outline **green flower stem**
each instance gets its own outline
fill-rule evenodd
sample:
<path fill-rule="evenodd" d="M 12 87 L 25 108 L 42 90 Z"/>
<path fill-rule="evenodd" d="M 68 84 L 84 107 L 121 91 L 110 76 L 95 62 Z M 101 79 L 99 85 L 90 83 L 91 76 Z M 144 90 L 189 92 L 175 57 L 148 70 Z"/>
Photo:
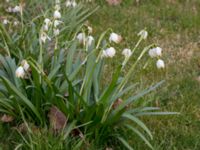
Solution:
<path fill-rule="evenodd" d="M 104 32 L 102 33 L 97 43 L 96 49 L 98 49 L 101 43 L 104 38 L 104 37 L 110 30 L 112 33 L 112 29 L 110 28 L 109 28 Z"/>
<path fill-rule="evenodd" d="M 40 46 L 39 59 L 39 63 L 42 69 L 43 67 L 43 47 L 42 42 L 40 42 Z"/>
<path fill-rule="evenodd" d="M 144 38 L 140 37 L 137 43 L 133 49 L 132 51 L 132 55 L 134 53 L 136 49 L 139 45 L 143 39 Z M 122 70 L 124 68 L 128 61 L 129 61 L 130 57 L 129 57 L 125 58 L 125 59 L 122 65 Z"/>
<path fill-rule="evenodd" d="M 132 66 L 127 74 L 123 79 L 118 88 L 119 92 L 120 91 L 123 89 L 131 75 L 132 75 L 136 66 L 141 59 L 144 55 L 154 44 L 152 44 L 144 48 L 142 52 L 141 52 L 139 57 L 138 57 L 136 61 Z"/>

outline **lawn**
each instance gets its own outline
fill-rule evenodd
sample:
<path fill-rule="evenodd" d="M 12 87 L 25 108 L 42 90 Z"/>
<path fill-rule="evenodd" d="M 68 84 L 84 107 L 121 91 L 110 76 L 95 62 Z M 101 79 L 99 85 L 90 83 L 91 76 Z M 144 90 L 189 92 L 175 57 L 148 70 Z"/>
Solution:
<path fill-rule="evenodd" d="M 141 118 L 151 130 L 154 138 L 150 141 L 153 147 L 157 150 L 200 150 L 200 0 L 140 0 L 138 3 L 133 0 L 124 0 L 120 5 L 114 6 L 110 6 L 105 2 L 98 0 L 93 2 L 86 4 L 88 8 L 94 8 L 98 5 L 98 9 L 88 18 L 88 24 L 93 27 L 94 37 L 98 36 L 107 29 L 110 28 L 115 32 L 119 34 L 123 37 L 122 43 L 116 46 L 117 51 L 126 47 L 131 48 L 135 45 L 138 39 L 137 33 L 142 29 L 146 29 L 149 32 L 147 40 L 137 49 L 141 49 L 143 46 L 154 43 L 163 49 L 163 55 L 162 57 L 165 62 L 166 67 L 162 70 L 158 70 L 155 65 L 155 62 L 149 61 L 147 66 L 144 69 L 143 65 L 149 59 L 145 57 L 134 72 L 133 77 L 129 82 L 140 82 L 140 85 L 133 93 L 158 82 L 165 79 L 165 83 L 160 88 L 144 97 L 132 107 L 141 106 L 155 106 L 160 107 L 162 111 L 180 112 L 180 115 L 158 116 L 145 116 Z M 9 144 L 14 142 L 16 134 L 14 131 L 10 132 L 10 125 L 1 122 L 0 127 L 0 148 L 4 149 L 9 147 Z M 135 136 L 129 141 L 133 146 L 135 150 L 148 149 L 148 148 L 140 139 Z M 112 60 L 112 66 L 110 66 L 105 74 L 109 77 L 105 79 L 104 83 L 110 80 L 109 73 L 115 71 L 115 67 L 122 58 L 118 55 L 118 59 Z M 2 18 L 4 4 L 0 4 L 2 13 L 0 12 Z M 129 137 L 128 131 L 126 136 Z M 129 71 L 127 69 L 124 74 Z"/>

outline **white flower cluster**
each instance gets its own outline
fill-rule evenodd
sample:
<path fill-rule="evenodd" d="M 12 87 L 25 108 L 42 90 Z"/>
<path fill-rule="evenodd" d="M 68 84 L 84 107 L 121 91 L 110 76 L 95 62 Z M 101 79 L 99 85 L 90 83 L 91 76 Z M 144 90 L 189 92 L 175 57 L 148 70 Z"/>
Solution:
<path fill-rule="evenodd" d="M 75 0 L 67 0 L 65 4 L 67 8 L 68 7 L 73 7 L 73 8 L 77 6 L 77 4 Z"/>
<path fill-rule="evenodd" d="M 53 14 L 53 21 L 50 20 L 52 19 L 47 18 L 45 18 L 42 30 L 40 36 L 40 41 L 43 43 L 45 43 L 47 39 L 50 40 L 52 39 L 48 36 L 47 32 L 48 32 L 50 27 L 53 25 L 53 30 L 54 36 L 58 36 L 60 33 L 60 32 L 59 28 L 58 28 L 61 23 L 64 23 L 58 19 L 62 18 L 61 17 L 60 8 L 60 1 L 58 0 L 56 0 L 55 10 Z"/>
<path fill-rule="evenodd" d="M 8 7 L 6 10 L 7 12 L 12 13 L 16 13 L 21 12 L 22 8 L 22 6 L 18 5 L 16 5 L 16 6 L 12 8 L 13 7 Z"/>
<path fill-rule="evenodd" d="M 26 77 L 26 73 L 27 74 L 30 67 L 30 66 L 26 60 L 24 60 L 20 63 L 22 64 L 16 69 L 15 74 L 17 78 L 22 78 L 22 79 Z"/>
<path fill-rule="evenodd" d="M 108 48 L 104 50 L 103 50 L 102 54 L 102 58 L 111 58 L 115 56 L 116 52 L 115 48 L 111 47 L 109 48 Z M 122 36 L 116 33 L 112 32 L 109 37 L 109 42 L 111 43 L 113 42 L 117 44 L 121 42 L 122 40 Z M 122 52 L 122 56 L 123 54 L 125 58 L 129 58 L 132 54 L 132 53 L 131 49 L 127 48 L 125 48 Z"/>
<path fill-rule="evenodd" d="M 158 58 L 158 61 L 157 59 L 156 65 L 158 69 L 165 68 L 165 64 L 163 60 L 159 58 L 162 56 L 162 48 L 158 47 L 156 47 L 149 50 L 149 56 L 152 58 Z"/>
<path fill-rule="evenodd" d="M 2 23 L 5 25 L 9 25 L 7 24 L 11 23 L 15 26 L 17 26 L 19 23 L 20 22 L 16 20 L 14 21 L 10 21 L 7 19 L 3 19 Z"/>

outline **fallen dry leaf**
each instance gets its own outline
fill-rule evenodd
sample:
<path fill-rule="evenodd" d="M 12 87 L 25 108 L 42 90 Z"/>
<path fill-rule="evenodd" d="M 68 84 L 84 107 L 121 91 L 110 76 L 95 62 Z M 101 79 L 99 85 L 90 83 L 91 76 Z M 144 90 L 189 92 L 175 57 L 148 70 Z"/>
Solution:
<path fill-rule="evenodd" d="M 66 126 L 67 120 L 66 116 L 55 106 L 52 106 L 48 115 L 50 122 L 51 125 L 53 129 L 54 130 L 58 131 L 61 130 Z"/>
<path fill-rule="evenodd" d="M 5 114 L 1 117 L 1 121 L 7 123 L 12 122 L 14 119 L 12 116 Z"/>

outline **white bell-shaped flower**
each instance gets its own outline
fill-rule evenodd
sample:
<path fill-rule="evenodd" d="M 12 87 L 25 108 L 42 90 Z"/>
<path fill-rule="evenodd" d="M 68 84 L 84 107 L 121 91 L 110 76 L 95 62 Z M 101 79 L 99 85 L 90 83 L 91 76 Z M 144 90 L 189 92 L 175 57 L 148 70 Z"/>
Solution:
<path fill-rule="evenodd" d="M 62 22 L 63 21 L 55 20 L 54 22 L 54 26 L 55 28 L 59 26 Z"/>
<path fill-rule="evenodd" d="M 94 37 L 92 36 L 88 36 L 87 38 L 87 42 L 88 46 L 92 46 L 91 45 L 94 40 Z"/>
<path fill-rule="evenodd" d="M 23 60 L 21 63 L 21 65 L 25 71 L 29 71 L 27 70 L 31 67 L 30 66 L 26 60 Z"/>
<path fill-rule="evenodd" d="M 158 47 L 154 48 L 153 48 L 149 50 L 149 53 L 150 57 L 155 58 L 153 57 L 158 57 L 162 55 L 162 48 Z"/>
<path fill-rule="evenodd" d="M 60 19 L 61 17 L 61 13 L 57 10 L 55 10 L 54 13 L 54 18 L 56 19 Z"/>
<path fill-rule="evenodd" d="M 133 54 L 132 53 L 131 49 L 126 48 L 122 51 L 122 55 L 124 55 L 125 57 L 129 57 Z"/>
<path fill-rule="evenodd" d="M 156 47 L 155 50 L 155 52 L 157 56 L 161 56 L 162 54 L 162 48 L 158 47 Z"/>
<path fill-rule="evenodd" d="M 24 78 L 25 76 L 25 71 L 23 67 L 21 66 L 17 68 L 15 72 L 16 77 L 19 78 Z"/>
<path fill-rule="evenodd" d="M 85 39 L 86 38 L 85 33 L 79 33 L 77 36 L 77 38 L 79 42 L 80 43 L 84 43 Z"/>
<path fill-rule="evenodd" d="M 15 6 L 12 10 L 12 12 L 16 13 L 21 11 L 21 6 Z"/>
<path fill-rule="evenodd" d="M 123 38 L 119 35 L 115 33 L 111 33 L 109 39 L 110 42 L 120 43 L 122 39 Z"/>
<path fill-rule="evenodd" d="M 72 7 L 76 7 L 77 5 L 76 1 L 74 0 L 71 4 Z"/>
<path fill-rule="evenodd" d="M 4 25 L 6 25 L 10 22 L 6 19 L 4 19 L 3 22 Z"/>
<path fill-rule="evenodd" d="M 71 1 L 67 0 L 65 4 L 66 6 L 67 7 L 71 7 L 72 4 Z"/>
<path fill-rule="evenodd" d="M 54 35 L 57 36 L 60 34 L 60 30 L 58 29 L 54 29 Z"/>
<path fill-rule="evenodd" d="M 46 25 L 50 25 L 51 24 L 51 20 L 49 18 L 45 18 L 44 22 Z"/>
<path fill-rule="evenodd" d="M 111 58 L 115 56 L 116 52 L 116 51 L 113 47 L 109 47 L 111 48 L 107 48 L 105 51 L 106 53 L 106 57 L 110 57 Z"/>
<path fill-rule="evenodd" d="M 156 65 L 158 69 L 165 68 L 165 64 L 163 60 L 159 59 L 158 61 L 157 59 Z"/>
<path fill-rule="evenodd" d="M 138 34 L 138 36 L 142 36 L 140 37 L 145 40 L 146 38 L 147 40 L 148 32 L 145 30 L 141 30 Z"/>

